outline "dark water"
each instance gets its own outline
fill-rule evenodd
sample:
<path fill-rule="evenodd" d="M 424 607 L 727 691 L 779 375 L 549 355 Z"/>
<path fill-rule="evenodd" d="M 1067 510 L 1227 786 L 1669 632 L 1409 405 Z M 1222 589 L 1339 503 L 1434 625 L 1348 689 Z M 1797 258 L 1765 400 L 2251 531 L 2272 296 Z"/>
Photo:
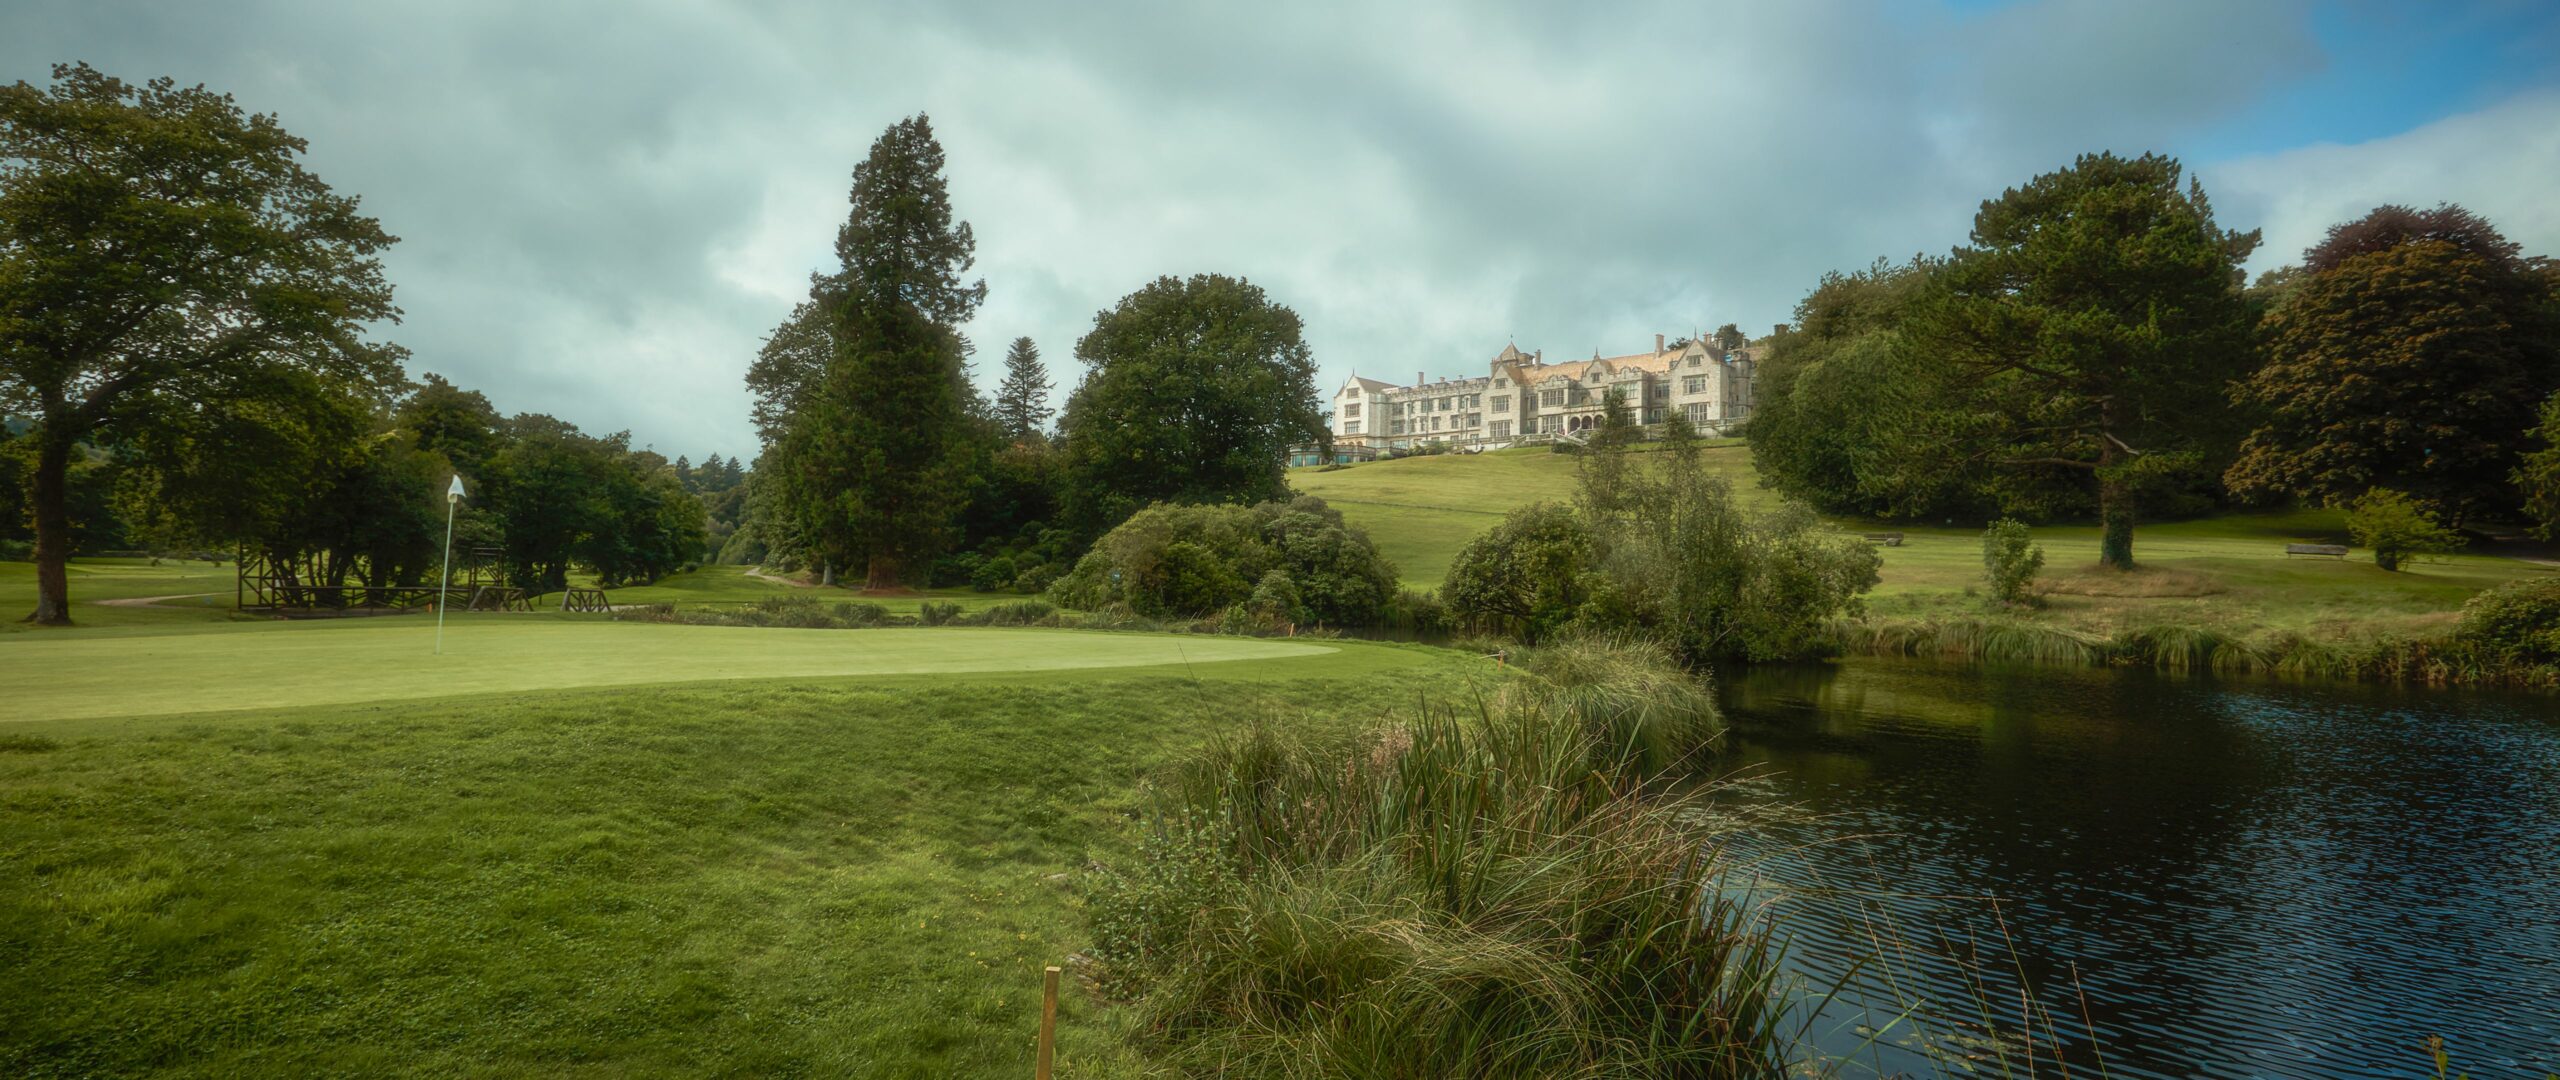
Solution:
<path fill-rule="evenodd" d="M 2560 697 L 2204 680 L 2132 671 L 1993 671 L 1867 660 L 1829 669 L 1756 670 L 1728 677 L 1724 692 L 1738 729 L 1730 764 L 1763 775 L 1768 789 L 1733 801 L 1780 807 L 1737 846 L 1794 938 L 1790 962 L 1809 977 L 1850 982 L 1816 1026 L 1822 1046 L 1861 1063 L 1847 1073 L 1945 1073 L 1914 1048 L 1924 1040 L 1993 1074 L 2026 1075 L 2022 1009 L 2032 1017 L 2034 1075 L 2057 1075 L 2055 1045 L 2074 1076 L 2144 1077 L 2409 1077 L 2429 1071 L 2423 1038 L 2442 1035 L 2459 1067 L 2482 1079 L 2560 1071 Z M 1921 999 L 1939 1019 L 1894 1021 Z"/>

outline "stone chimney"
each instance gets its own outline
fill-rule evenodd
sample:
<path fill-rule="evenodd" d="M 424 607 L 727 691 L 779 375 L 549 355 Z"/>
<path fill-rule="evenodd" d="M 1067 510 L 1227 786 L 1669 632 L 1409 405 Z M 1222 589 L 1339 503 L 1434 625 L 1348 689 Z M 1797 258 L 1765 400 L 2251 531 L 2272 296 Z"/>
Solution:
<path fill-rule="evenodd" d="M 1657 333 L 1655 343 L 1655 354 L 1658 355 L 1665 351 L 1665 335 Z"/>
<path fill-rule="evenodd" d="M 1424 373 L 1418 371 L 1414 383 L 1418 386 L 1423 385 L 1426 381 Z"/>

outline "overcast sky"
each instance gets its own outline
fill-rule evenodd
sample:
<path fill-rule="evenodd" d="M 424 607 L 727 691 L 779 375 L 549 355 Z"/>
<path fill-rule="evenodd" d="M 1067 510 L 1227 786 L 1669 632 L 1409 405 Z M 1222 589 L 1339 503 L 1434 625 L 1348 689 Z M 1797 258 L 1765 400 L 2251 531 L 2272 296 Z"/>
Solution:
<path fill-rule="evenodd" d="M 1735 322 L 1765 334 L 1824 271 L 1961 244 L 1979 201 L 2088 150 L 2169 151 L 2201 176 L 2224 223 L 2267 233 L 2256 269 L 2291 260 L 2327 226 L 2384 202 L 2463 202 L 2538 254 L 2560 250 L 2560 4 L 2314 4 L 2241 2 L 1485 4 L 737 3 L 162 3 L 0 0 L 0 81 L 46 82 L 51 62 L 82 59 L 130 81 L 162 75 L 227 91 L 310 141 L 309 166 L 404 238 L 386 259 L 406 320 L 385 330 L 426 370 L 485 391 L 502 410 L 550 412 L 598 432 L 626 429 L 668 455 L 753 454 L 743 369 L 831 253 L 851 170 L 884 125 L 923 110 L 946 146 L 954 205 L 974 227 L 989 299 L 972 325 L 981 382 L 992 385 L 1004 341 L 1032 335 L 1064 393 L 1082 373 L 1072 347 L 1096 313 L 1158 273 L 1245 275 L 1302 315 L 1327 389 L 1347 376 L 1475 375 L 1507 341 L 1567 358 L 1650 348 L 1652 337 Z"/>

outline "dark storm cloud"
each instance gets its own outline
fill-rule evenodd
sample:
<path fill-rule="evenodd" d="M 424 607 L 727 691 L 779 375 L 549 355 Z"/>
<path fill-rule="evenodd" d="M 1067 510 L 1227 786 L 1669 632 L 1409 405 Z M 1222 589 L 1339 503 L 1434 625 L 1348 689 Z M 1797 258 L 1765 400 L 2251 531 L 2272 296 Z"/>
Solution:
<path fill-rule="evenodd" d="M 850 168 L 887 122 L 928 110 L 947 148 L 955 204 L 975 228 L 990 299 L 972 327 L 984 379 L 1002 342 L 1023 333 L 1040 341 L 1063 388 L 1078 375 L 1071 346 L 1094 313 L 1156 274 L 1218 271 L 1248 275 L 1303 315 L 1326 377 L 1469 373 L 1508 339 L 1561 356 L 1623 351 L 1730 320 L 1763 333 L 1823 271 L 1960 243 L 1976 201 L 2087 149 L 2169 149 L 2321 60 L 2295 5 L 2058 3 L 1962 12 L 1826 0 L 1802 4 L 1517 5 L 688 5 L 17 5 L 0 14 L 0 77 L 41 82 L 51 61 L 84 58 L 128 79 L 164 74 L 225 89 L 312 141 L 312 167 L 405 238 L 389 259 L 417 368 L 488 390 L 503 409 L 552 412 L 594 430 L 628 429 L 668 453 L 753 452 L 740 375 L 758 343 L 828 258 Z M 2275 212 L 2295 199 L 2268 158 L 2234 164 L 2239 201 Z"/>

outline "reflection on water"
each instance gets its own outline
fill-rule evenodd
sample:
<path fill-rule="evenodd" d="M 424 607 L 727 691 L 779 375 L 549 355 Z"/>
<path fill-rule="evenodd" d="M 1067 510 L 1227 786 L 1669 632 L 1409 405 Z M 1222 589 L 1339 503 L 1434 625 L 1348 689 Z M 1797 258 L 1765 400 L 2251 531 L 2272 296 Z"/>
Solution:
<path fill-rule="evenodd" d="M 2425 1035 L 2444 1035 L 2459 1064 L 2483 1078 L 2560 1068 L 2560 701 L 2544 697 L 2189 679 L 2139 671 L 1983 670 L 1861 660 L 1834 668 L 1760 669 L 1729 676 L 1724 693 L 1737 732 L 1728 766 L 1766 774 L 1766 798 L 1803 810 L 1763 824 L 1736 846 L 1786 913 L 1794 964 L 1823 984 L 1850 974 L 1848 990 L 1818 1026 L 1825 1048 L 1888 1072 L 1938 1072 L 1911 1050 L 1913 1027 L 1891 1022 L 1915 996 L 1975 1020 L 1939 1039 L 1940 1047 L 1986 1056 L 2000 1042 L 2019 1071 L 2020 979 L 2030 984 L 2080 1076 L 2102 1056 L 2110 1077 L 2404 1077 L 2418 1074 Z M 2035 1019 L 2038 1075 L 2054 1075 L 2046 1020 Z M 1881 940 L 1905 942 L 1890 962 L 1851 968 Z"/>

